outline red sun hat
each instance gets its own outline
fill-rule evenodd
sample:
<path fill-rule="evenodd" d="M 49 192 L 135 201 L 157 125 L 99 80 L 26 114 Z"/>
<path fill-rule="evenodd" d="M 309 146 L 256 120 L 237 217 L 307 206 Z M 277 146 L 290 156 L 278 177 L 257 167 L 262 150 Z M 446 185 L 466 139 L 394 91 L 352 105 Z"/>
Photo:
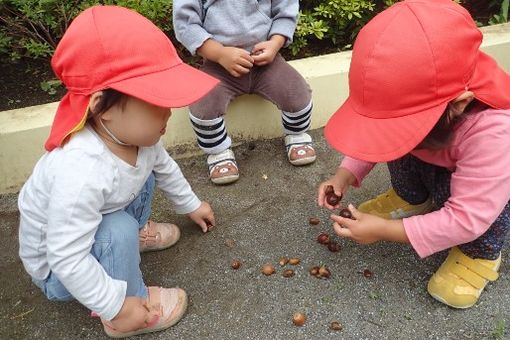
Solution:
<path fill-rule="evenodd" d="M 169 108 L 186 106 L 200 99 L 219 83 L 218 80 L 182 62 L 168 37 L 150 21 L 136 12 L 122 7 L 114 6 L 94 6 L 85 10 L 74 19 L 58 45 L 51 62 L 54 72 L 67 88 L 68 92 L 61 100 L 45 148 L 49 151 L 62 145 L 68 136 L 83 127 L 91 94 L 100 90 L 111 88 L 157 106 Z"/>
<path fill-rule="evenodd" d="M 482 35 L 468 12 L 461 6 L 450 0 L 410 0 L 397 3 L 374 17 L 360 32 L 354 45 L 349 74 L 350 95 L 329 120 L 324 131 L 328 143 L 336 150 L 350 157 L 371 162 L 383 162 L 396 159 L 408 153 L 425 138 L 445 110 L 449 101 L 453 100 L 465 91 L 472 91 L 476 99 L 494 108 L 501 109 L 510 109 L 510 76 L 501 69 L 493 59 L 479 50 L 482 39 Z"/>

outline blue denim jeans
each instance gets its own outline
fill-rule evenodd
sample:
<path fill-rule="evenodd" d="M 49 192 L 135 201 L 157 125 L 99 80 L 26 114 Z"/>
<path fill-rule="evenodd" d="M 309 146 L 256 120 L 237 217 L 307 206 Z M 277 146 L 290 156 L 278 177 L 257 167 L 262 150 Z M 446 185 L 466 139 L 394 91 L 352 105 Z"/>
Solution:
<path fill-rule="evenodd" d="M 140 268 L 139 237 L 139 231 L 148 221 L 151 211 L 151 206 L 155 184 L 155 176 L 151 174 L 138 196 L 124 209 L 103 215 L 103 219 L 99 225 L 95 235 L 95 241 L 90 252 L 105 270 L 108 275 L 114 279 L 127 281 L 127 296 L 147 297 L 147 291 Z M 54 274 L 51 272 L 45 280 L 32 280 L 42 290 L 49 300 L 65 301 L 74 299 L 72 296 Z"/>

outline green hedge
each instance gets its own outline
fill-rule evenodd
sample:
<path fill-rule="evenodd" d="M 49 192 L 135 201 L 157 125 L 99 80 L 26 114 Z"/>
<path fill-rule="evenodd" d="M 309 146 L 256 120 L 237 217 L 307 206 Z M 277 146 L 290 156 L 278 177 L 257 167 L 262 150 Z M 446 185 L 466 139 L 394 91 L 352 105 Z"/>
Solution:
<path fill-rule="evenodd" d="M 0 53 L 6 55 L 13 60 L 25 57 L 32 58 L 49 58 L 52 54 L 57 43 L 74 17 L 82 10 L 95 4 L 116 4 L 134 9 L 151 20 L 173 39 L 174 43 L 171 21 L 172 0 L 111 0 L 107 1 L 79 0 L 0 0 L 0 21 L 4 24 L 0 29 Z M 290 49 L 293 55 L 304 55 L 303 49 L 311 42 L 319 40 L 333 42 L 333 48 L 341 48 L 350 43 L 361 26 L 374 15 L 375 3 L 369 0 L 307 0 L 301 2 L 300 20 L 296 32 L 295 40 Z"/>
<path fill-rule="evenodd" d="M 163 30 L 175 42 L 171 25 L 172 9 L 172 0 L 108 0 L 104 1 L 84 0 L 0 0 L 0 55 L 7 56 L 12 60 L 23 58 L 50 58 L 59 40 L 74 17 L 82 10 L 95 4 L 116 4 L 134 9 L 151 20 Z M 294 41 L 287 53 L 293 56 L 305 56 L 345 49 L 350 47 L 361 27 L 378 12 L 397 1 L 398 0 L 301 0 L 300 4 L 301 8 Z M 486 6 L 498 14 L 491 17 L 491 23 L 506 22 L 508 17 L 508 0 L 490 0 Z M 182 46 L 176 46 L 182 51 Z"/>

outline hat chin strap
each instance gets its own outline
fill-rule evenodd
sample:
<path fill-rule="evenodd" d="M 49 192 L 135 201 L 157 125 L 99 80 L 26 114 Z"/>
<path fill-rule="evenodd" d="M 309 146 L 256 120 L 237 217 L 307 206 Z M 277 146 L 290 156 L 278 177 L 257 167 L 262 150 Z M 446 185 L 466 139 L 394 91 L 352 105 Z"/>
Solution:
<path fill-rule="evenodd" d="M 104 124 L 102 120 L 103 119 L 99 119 L 99 121 L 101 125 L 106 132 L 113 140 L 116 143 L 123 146 L 131 146 L 131 144 L 125 143 L 121 141 L 113 135 L 113 134 Z"/>

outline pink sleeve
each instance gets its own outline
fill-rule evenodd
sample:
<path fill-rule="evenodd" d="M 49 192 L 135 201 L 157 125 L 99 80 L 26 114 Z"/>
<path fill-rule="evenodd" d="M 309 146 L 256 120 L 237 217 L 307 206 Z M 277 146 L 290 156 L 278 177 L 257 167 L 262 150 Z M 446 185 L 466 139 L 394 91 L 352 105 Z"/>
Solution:
<path fill-rule="evenodd" d="M 342 161 L 339 167 L 343 167 L 352 173 L 356 178 L 356 183 L 354 183 L 354 187 L 359 187 L 361 183 L 364 178 L 372 169 L 375 165 L 375 163 L 359 160 L 346 156 L 345 156 Z"/>
<path fill-rule="evenodd" d="M 406 233 L 412 245 L 420 257 L 424 257 L 453 246 L 473 241 L 483 234 L 494 222 L 510 199 L 510 124 L 503 124 L 501 116 L 496 115 L 494 119 L 489 120 L 467 132 L 458 148 L 456 169 L 452 175 L 450 187 L 451 196 L 440 210 L 424 215 L 407 218 L 403 220 Z"/>

